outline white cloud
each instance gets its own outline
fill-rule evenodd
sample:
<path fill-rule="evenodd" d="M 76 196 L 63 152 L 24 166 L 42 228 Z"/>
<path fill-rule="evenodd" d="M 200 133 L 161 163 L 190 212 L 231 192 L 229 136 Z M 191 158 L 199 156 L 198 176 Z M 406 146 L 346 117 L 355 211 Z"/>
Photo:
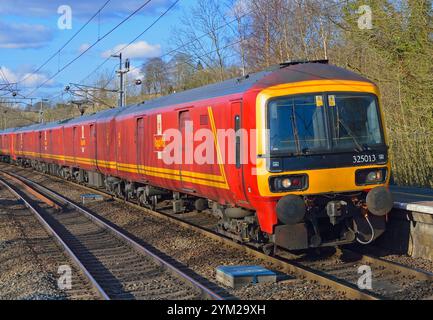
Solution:
<path fill-rule="evenodd" d="M 1 70 L 2 70 L 2 74 L 4 75 L 8 82 L 14 83 L 17 82 L 18 78 L 16 74 L 14 73 L 9 69 L 3 66 L 0 66 Z"/>
<path fill-rule="evenodd" d="M 8 67 L 1 66 L 3 73 L 9 82 L 14 83 L 18 83 L 22 86 L 32 88 L 37 86 L 41 84 L 49 79 L 49 75 L 42 73 L 17 72 L 15 72 L 7 68 Z M 51 80 L 46 83 L 46 85 L 53 85 L 55 81 Z"/>
<path fill-rule="evenodd" d="M 156 57 L 161 55 L 161 45 L 157 44 L 158 45 L 152 45 L 144 41 L 140 41 L 130 45 L 125 49 L 121 51 L 123 56 L 126 58 L 137 59 L 144 59 L 149 58 Z M 107 58 L 114 54 L 127 45 L 125 44 L 119 44 L 113 48 L 102 53 L 102 57 Z"/>
<path fill-rule="evenodd" d="M 89 49 L 91 45 L 87 43 L 84 43 L 80 45 L 79 50 L 78 48 L 79 53 L 83 53 L 84 52 L 88 49 Z"/>
<path fill-rule="evenodd" d="M 105 1 L 73 0 L 75 1 L 55 0 L 42 1 L 30 0 L 0 0 L 0 15 L 6 15 L 29 16 L 36 17 L 59 16 L 57 13 L 57 8 L 62 5 L 68 4 L 71 5 L 73 17 L 77 17 L 87 19 L 99 9 Z M 114 18 L 123 17 L 140 6 L 143 1 L 133 0 L 123 0 L 121 1 L 111 1 L 102 12 L 102 17 Z M 139 13 L 151 15 L 169 5 L 172 2 L 169 0 L 153 0 Z"/>
<path fill-rule="evenodd" d="M 29 74 L 25 74 L 20 78 L 25 80 L 21 83 L 25 86 L 28 87 L 35 87 L 43 83 L 48 80 L 49 77 L 45 74 L 37 73 L 36 74 L 28 73 Z M 49 80 L 46 84 L 47 85 L 51 85 L 55 82 L 53 80 Z"/>

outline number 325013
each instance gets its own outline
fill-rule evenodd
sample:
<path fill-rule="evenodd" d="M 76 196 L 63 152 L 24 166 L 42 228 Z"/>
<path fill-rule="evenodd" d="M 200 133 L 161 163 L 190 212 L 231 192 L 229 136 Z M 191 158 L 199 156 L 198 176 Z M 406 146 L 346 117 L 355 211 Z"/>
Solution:
<path fill-rule="evenodd" d="M 355 164 L 364 163 L 373 163 L 377 161 L 377 156 L 373 154 L 374 155 L 359 155 L 353 156 L 353 160 Z"/>

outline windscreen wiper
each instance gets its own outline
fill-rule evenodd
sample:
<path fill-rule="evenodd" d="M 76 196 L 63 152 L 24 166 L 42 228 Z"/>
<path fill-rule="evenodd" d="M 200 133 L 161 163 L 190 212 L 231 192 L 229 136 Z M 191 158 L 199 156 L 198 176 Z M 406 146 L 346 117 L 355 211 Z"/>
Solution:
<path fill-rule="evenodd" d="M 365 151 L 365 149 L 359 142 L 356 137 L 353 133 L 347 125 L 346 127 L 346 125 L 341 118 L 338 118 L 339 123 L 341 123 L 341 124 L 352 139 L 356 145 L 357 148 L 356 151 L 360 151 L 361 152 Z"/>
<path fill-rule="evenodd" d="M 296 112 L 293 104 L 292 106 L 292 112 L 291 116 L 292 128 L 294 136 L 297 152 L 298 156 L 300 153 L 300 143 L 298 131 L 296 121 Z"/>

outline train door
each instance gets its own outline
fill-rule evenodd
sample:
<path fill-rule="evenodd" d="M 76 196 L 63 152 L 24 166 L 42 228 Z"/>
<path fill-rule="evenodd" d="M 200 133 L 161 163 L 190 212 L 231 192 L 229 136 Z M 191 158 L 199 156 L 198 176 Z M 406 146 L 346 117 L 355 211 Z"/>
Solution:
<path fill-rule="evenodd" d="M 19 149 L 19 153 L 18 154 L 22 157 L 24 157 L 23 150 L 24 152 L 24 133 L 20 133 Z"/>
<path fill-rule="evenodd" d="M 53 138 L 53 134 L 52 130 L 49 130 L 48 133 L 48 143 L 47 141 L 48 147 L 48 153 L 49 155 L 53 155 L 53 145 L 54 143 Z M 53 158 L 51 157 L 50 157 L 51 159 Z"/>
<path fill-rule="evenodd" d="M 140 169 L 144 166 L 145 162 L 145 129 L 144 118 L 142 117 L 143 118 L 138 118 L 136 124 L 136 139 L 135 137 L 136 144 L 137 166 L 137 170 L 139 174 L 143 174 L 144 170 Z"/>
<path fill-rule="evenodd" d="M 240 199 L 241 202 L 246 200 L 244 184 L 243 169 L 245 162 L 245 156 L 248 156 L 248 153 L 245 154 L 245 149 L 246 147 L 244 141 L 247 137 L 244 136 L 244 132 L 242 124 L 242 101 L 236 101 L 231 103 L 231 109 L 232 121 L 233 127 L 236 133 L 235 144 L 234 146 L 235 150 L 235 163 L 233 164 L 234 170 L 231 170 L 232 174 L 228 178 L 233 178 L 234 181 L 242 181 L 242 183 L 232 183 L 230 184 L 236 199 Z"/>
<path fill-rule="evenodd" d="M 49 154 L 48 145 L 49 147 L 48 137 L 48 133 L 49 132 L 45 131 L 43 133 L 43 146 L 42 153 L 44 156 L 45 159 L 46 157 L 46 155 Z"/>
<path fill-rule="evenodd" d="M 42 158 L 43 148 L 43 135 L 42 131 L 39 131 L 38 134 L 38 158 L 40 159 Z"/>
<path fill-rule="evenodd" d="M 193 123 L 190 111 L 186 110 L 187 111 L 180 111 L 179 116 L 179 129 L 182 136 L 181 151 L 180 172 L 181 182 L 182 186 L 185 191 L 191 192 L 195 191 L 193 183 L 191 183 L 191 173 L 194 170 L 193 165 L 194 162 L 193 159 L 194 150 L 189 150 L 191 145 L 191 141 L 193 141 L 193 137 L 189 136 L 194 132 Z"/>
<path fill-rule="evenodd" d="M 77 127 L 73 127 L 73 138 L 72 145 L 73 159 L 73 163 L 76 164 L 76 160 L 78 149 L 77 145 L 79 140 L 78 134 L 78 130 Z"/>
<path fill-rule="evenodd" d="M 89 128 L 90 133 L 89 144 L 89 152 L 90 158 L 96 161 L 97 152 L 96 151 L 96 146 L 97 148 L 96 141 L 96 133 L 95 124 L 90 124 L 90 130 Z"/>
<path fill-rule="evenodd" d="M 13 152 L 13 135 L 11 134 L 9 134 L 8 139 L 8 151 L 11 158 L 12 160 Z"/>
<path fill-rule="evenodd" d="M 16 160 L 16 155 L 15 151 L 16 145 L 16 136 L 17 136 L 16 134 L 12 134 L 11 137 L 11 155 L 12 159 Z"/>

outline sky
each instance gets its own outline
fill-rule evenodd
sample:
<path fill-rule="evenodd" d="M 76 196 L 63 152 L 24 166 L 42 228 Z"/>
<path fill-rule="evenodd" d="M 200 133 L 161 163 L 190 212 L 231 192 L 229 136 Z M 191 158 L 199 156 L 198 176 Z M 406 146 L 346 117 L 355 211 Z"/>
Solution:
<path fill-rule="evenodd" d="M 150 25 L 176 1 L 174 0 L 152 0 L 135 15 L 99 42 L 63 71 L 38 90 L 37 87 L 54 75 L 61 69 L 91 46 L 129 15 L 149 0 L 111 0 L 93 20 L 63 49 L 59 50 L 108 0 L 0 0 L 0 84 L 5 82 L 4 77 L 9 82 L 18 84 L 19 95 L 37 99 L 48 98 L 55 99 L 69 82 L 79 83 L 109 56 L 130 42 Z M 180 0 L 160 21 L 124 51 L 123 55 L 130 58 L 132 67 L 140 66 L 146 59 L 159 56 L 170 50 L 170 33 L 177 24 L 182 14 L 194 5 L 195 0 Z M 111 75 L 118 63 L 118 59 L 112 58 L 99 71 Z M 35 72 L 44 62 L 54 54 L 54 58 L 39 71 Z M 129 77 L 139 77 L 138 70 L 134 70 Z M 92 74 L 89 80 L 96 75 Z M 0 97 L 5 93 L 0 92 Z"/>

